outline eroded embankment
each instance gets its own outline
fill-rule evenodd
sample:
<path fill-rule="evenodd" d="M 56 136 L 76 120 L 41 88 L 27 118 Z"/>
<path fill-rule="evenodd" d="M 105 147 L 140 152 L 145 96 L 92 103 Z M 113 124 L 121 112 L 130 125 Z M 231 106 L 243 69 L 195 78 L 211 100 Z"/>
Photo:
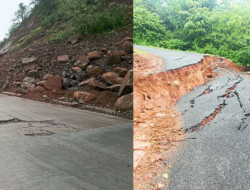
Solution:
<path fill-rule="evenodd" d="M 213 68 L 214 67 L 222 69 L 225 67 L 240 71 L 240 67 L 238 67 L 228 59 L 205 55 L 203 60 L 196 64 L 170 71 L 165 71 L 164 65 L 161 59 L 156 56 L 148 54 L 136 54 L 134 57 L 134 189 L 162 189 L 167 182 L 167 178 L 163 178 L 163 174 L 168 172 L 172 167 L 170 163 L 164 163 L 169 154 L 173 153 L 179 142 L 183 140 L 185 131 L 180 129 L 181 114 L 176 111 L 175 106 L 176 102 L 184 95 L 193 90 L 195 87 L 200 86 L 213 79 L 217 75 Z M 208 122 L 220 109 L 219 107 L 213 115 L 204 122 Z M 209 89 L 203 93 L 209 93 Z"/>

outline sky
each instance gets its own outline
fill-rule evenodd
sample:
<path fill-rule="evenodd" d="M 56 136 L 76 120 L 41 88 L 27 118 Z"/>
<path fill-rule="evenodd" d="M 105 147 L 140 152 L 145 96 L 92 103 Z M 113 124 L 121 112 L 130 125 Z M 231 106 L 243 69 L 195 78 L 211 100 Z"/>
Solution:
<path fill-rule="evenodd" d="M 30 1 L 31 0 L 0 0 L 0 42 L 4 38 L 6 33 L 8 33 L 9 27 L 10 27 L 12 23 L 11 21 L 14 17 L 14 13 L 18 10 L 18 7 L 19 3 L 24 3 L 25 5 L 29 5 Z"/>

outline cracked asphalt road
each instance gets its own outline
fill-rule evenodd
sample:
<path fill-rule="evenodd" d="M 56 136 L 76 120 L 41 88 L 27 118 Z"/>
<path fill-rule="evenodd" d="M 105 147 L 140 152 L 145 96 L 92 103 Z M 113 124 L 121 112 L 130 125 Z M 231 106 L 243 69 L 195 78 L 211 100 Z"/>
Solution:
<path fill-rule="evenodd" d="M 7 190 L 17 189 L 48 190 L 115 190 L 119 189 L 124 190 L 133 189 L 132 175 L 133 171 L 133 134 L 133 126 L 131 121 L 125 119 L 103 114 L 66 107 L 48 104 L 15 97 L 0 95 L 0 142 L 1 146 L 0 151 L 0 189 Z"/>
<path fill-rule="evenodd" d="M 199 86 L 189 93 L 185 95 L 178 101 L 177 106 L 183 115 L 183 128 L 186 132 L 185 140 L 181 142 L 178 150 L 176 154 L 171 156 L 169 160 L 173 167 L 169 174 L 170 183 L 167 189 L 172 190 L 249 190 L 250 188 L 250 125 L 250 78 L 232 74 L 216 70 L 223 75 L 217 77 L 212 81 L 203 86 Z M 201 124 L 208 118 L 211 119 L 204 125 Z M 209 91 L 211 93 L 204 93 Z"/>
<path fill-rule="evenodd" d="M 138 45 L 134 45 L 135 48 L 140 50 L 148 52 L 158 56 L 162 57 L 163 61 L 164 61 L 166 70 L 173 70 L 186 66 L 192 65 L 197 63 L 203 59 L 203 54 L 195 53 L 191 52 L 187 52 L 170 50 L 155 48 Z"/>

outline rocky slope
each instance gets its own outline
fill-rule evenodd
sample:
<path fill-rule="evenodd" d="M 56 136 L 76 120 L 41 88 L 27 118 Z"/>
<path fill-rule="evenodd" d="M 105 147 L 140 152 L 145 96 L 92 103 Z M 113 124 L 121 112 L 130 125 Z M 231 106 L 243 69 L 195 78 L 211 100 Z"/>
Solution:
<path fill-rule="evenodd" d="M 111 113 L 125 117 L 132 118 L 133 98 L 133 79 L 133 31 L 132 27 L 121 29 L 106 35 L 95 35 L 85 36 L 77 34 L 69 38 L 68 41 L 46 41 L 42 30 L 37 32 L 36 35 L 31 34 L 37 26 L 35 18 L 31 17 L 25 25 L 0 48 L 0 91 L 18 94 L 23 97 L 36 100 L 57 103 L 87 109 L 87 108 L 94 109 L 99 106 L 106 109 L 98 109 L 99 111 L 112 110 Z M 22 48 L 17 48 L 22 40 L 25 42 Z"/>

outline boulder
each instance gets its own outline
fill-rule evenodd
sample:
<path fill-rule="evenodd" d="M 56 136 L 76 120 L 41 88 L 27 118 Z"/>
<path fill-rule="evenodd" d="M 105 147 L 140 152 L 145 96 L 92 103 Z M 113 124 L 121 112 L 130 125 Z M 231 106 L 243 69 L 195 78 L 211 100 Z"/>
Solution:
<path fill-rule="evenodd" d="M 28 77 L 32 77 L 35 78 L 40 79 L 40 75 L 38 71 L 36 70 L 32 70 L 28 72 Z"/>
<path fill-rule="evenodd" d="M 46 81 L 39 81 L 38 83 L 37 81 L 37 86 L 42 86 L 43 88 Z"/>
<path fill-rule="evenodd" d="M 93 66 L 87 73 L 88 77 L 97 76 L 100 74 L 101 74 L 102 70 L 97 66 Z"/>
<path fill-rule="evenodd" d="M 61 77 L 57 76 L 52 76 L 48 78 L 44 84 L 44 86 L 47 90 L 54 91 L 52 90 L 60 91 L 62 89 L 63 81 Z"/>
<path fill-rule="evenodd" d="M 46 80 L 53 75 L 50 74 L 46 74 L 43 78 L 43 80 Z"/>
<path fill-rule="evenodd" d="M 106 85 L 102 83 L 95 79 L 93 80 L 91 80 L 88 85 L 88 86 L 101 89 L 103 90 L 107 89 Z"/>
<path fill-rule="evenodd" d="M 24 79 L 21 85 L 21 87 L 22 93 L 26 93 L 30 91 L 34 90 L 34 89 L 36 86 L 37 80 L 35 78 L 31 77 L 28 77 L 24 78 Z"/>
<path fill-rule="evenodd" d="M 116 73 L 121 77 L 125 77 L 126 73 L 127 75 L 128 70 L 125 68 L 119 67 L 115 67 L 117 68 L 114 68 L 113 72 Z"/>
<path fill-rule="evenodd" d="M 80 91 L 78 91 L 74 93 L 74 98 L 78 100 L 79 101 L 84 102 L 88 102 L 96 100 L 96 96 L 92 94 L 86 92 Z"/>
<path fill-rule="evenodd" d="M 118 51 L 109 51 L 107 54 L 107 65 L 113 66 L 111 65 L 116 65 L 120 64 L 121 60 L 121 56 L 116 52 Z"/>
<path fill-rule="evenodd" d="M 122 84 L 123 78 L 119 77 L 119 75 L 115 73 L 111 72 L 108 72 L 102 75 L 102 80 L 106 82 L 106 83 L 113 84 Z"/>
<path fill-rule="evenodd" d="M 115 92 L 119 92 L 121 85 L 122 84 L 116 84 L 109 87 L 110 90 Z"/>
<path fill-rule="evenodd" d="M 118 95 L 119 96 L 133 92 L 133 70 L 129 70 L 126 75 L 125 78 L 124 78 L 120 89 Z"/>
<path fill-rule="evenodd" d="M 82 81 L 82 82 L 77 85 L 79 86 L 88 86 L 91 81 L 96 80 L 93 78 L 89 78 L 91 79 L 88 79 L 84 81 Z"/>
<path fill-rule="evenodd" d="M 87 56 L 90 61 L 101 58 L 101 53 L 98 51 L 94 51 L 89 53 L 88 54 Z"/>
<path fill-rule="evenodd" d="M 37 86 L 34 90 L 34 92 L 44 92 L 45 90 L 46 89 L 41 86 Z"/>
<path fill-rule="evenodd" d="M 22 61 L 22 65 L 25 65 L 33 63 L 39 60 L 38 59 L 38 58 L 33 56 L 31 57 L 22 58 L 21 63 Z"/>
<path fill-rule="evenodd" d="M 80 57 L 75 64 L 76 67 L 80 67 L 82 70 L 86 70 L 87 67 L 90 62 L 90 61 L 87 56 L 83 55 L 81 56 Z"/>
<path fill-rule="evenodd" d="M 116 110 L 125 111 L 129 111 L 133 110 L 133 93 L 129 94 L 128 94 L 121 97 L 117 99 L 116 104 L 115 102 L 115 106 Z"/>
<path fill-rule="evenodd" d="M 133 52 L 133 43 L 128 41 L 125 41 L 123 45 L 123 50 L 128 54 L 134 53 Z"/>
<path fill-rule="evenodd" d="M 60 55 L 62 56 L 58 56 L 57 61 L 59 63 L 65 63 L 69 61 L 69 56 L 67 55 Z"/>
<path fill-rule="evenodd" d="M 118 96 L 109 91 L 103 91 L 101 92 L 100 92 L 95 103 L 98 104 L 100 104 L 108 107 L 110 106 L 114 106 L 114 105 L 116 102 L 118 98 Z"/>

